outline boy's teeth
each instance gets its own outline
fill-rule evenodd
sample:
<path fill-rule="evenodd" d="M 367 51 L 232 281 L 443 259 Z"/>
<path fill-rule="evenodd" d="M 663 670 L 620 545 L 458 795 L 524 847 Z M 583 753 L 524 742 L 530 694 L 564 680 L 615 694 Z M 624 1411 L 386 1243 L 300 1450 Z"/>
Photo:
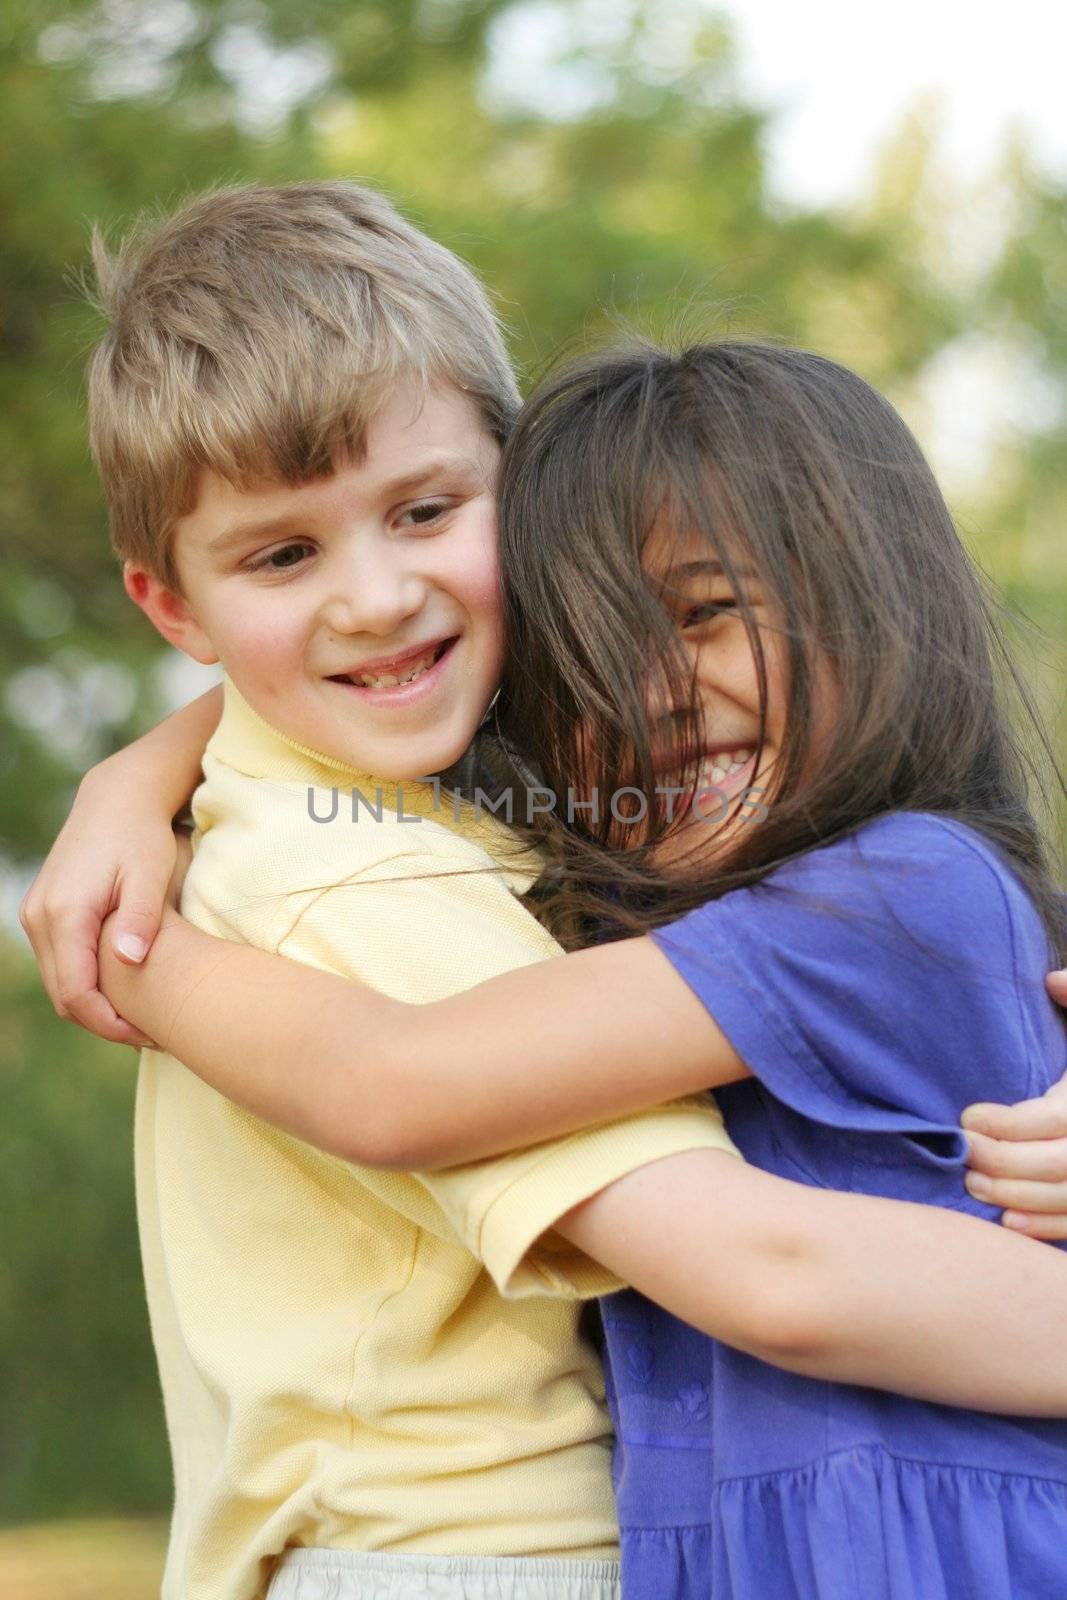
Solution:
<path fill-rule="evenodd" d="M 428 670 L 435 662 L 436 648 L 429 651 L 401 675 L 382 673 L 367 673 L 351 674 L 352 680 L 360 686 L 377 688 L 398 686 L 409 683 Z"/>

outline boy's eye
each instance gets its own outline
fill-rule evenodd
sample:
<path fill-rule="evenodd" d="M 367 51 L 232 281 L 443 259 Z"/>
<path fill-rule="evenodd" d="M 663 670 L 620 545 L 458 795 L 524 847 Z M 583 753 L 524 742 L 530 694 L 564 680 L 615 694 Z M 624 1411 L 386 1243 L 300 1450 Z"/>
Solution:
<path fill-rule="evenodd" d="M 681 616 L 681 627 L 685 629 L 699 626 L 710 620 L 716 615 L 737 609 L 737 601 L 732 598 L 726 598 L 716 601 L 706 602 L 686 608 Z"/>
<path fill-rule="evenodd" d="M 293 542 L 260 556 L 249 564 L 249 571 L 282 571 L 287 570 L 299 564 L 301 552 L 307 551 L 311 548 L 307 543 Z"/>
<path fill-rule="evenodd" d="M 418 503 L 407 507 L 399 514 L 398 521 L 401 525 L 424 527 L 431 525 L 443 517 L 454 506 L 451 500 L 433 500 Z"/>

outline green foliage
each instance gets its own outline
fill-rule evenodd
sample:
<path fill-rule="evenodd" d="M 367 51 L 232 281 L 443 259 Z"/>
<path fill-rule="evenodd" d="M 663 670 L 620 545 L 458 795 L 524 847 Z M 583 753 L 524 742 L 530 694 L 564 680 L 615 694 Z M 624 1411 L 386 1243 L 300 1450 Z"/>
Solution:
<path fill-rule="evenodd" d="M 8 1023 L 0 1038 L 0 1075 L 6 1112 L 0 1132 L 0 1169 L 6 1239 L 0 1270 L 0 1365 L 6 1375 L 0 1407 L 0 1505 L 4 1521 L 29 1521 L 58 1511 L 89 1516 L 120 1507 L 133 1513 L 166 1507 L 170 1494 L 170 1472 L 140 1272 L 132 1200 L 132 1117 L 136 1056 L 60 1025 L 24 957 L 5 942 L 0 945 L 0 1006 Z"/>

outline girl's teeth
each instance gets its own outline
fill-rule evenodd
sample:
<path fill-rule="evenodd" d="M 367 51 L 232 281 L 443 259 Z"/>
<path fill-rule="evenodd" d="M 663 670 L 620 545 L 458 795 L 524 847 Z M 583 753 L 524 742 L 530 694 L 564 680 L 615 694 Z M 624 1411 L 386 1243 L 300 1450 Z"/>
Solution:
<path fill-rule="evenodd" d="M 727 756 L 719 756 L 712 761 L 707 759 L 701 764 L 700 777 L 713 786 L 721 785 L 728 777 L 741 770 L 751 758 L 752 752 L 746 749 L 740 749 Z"/>

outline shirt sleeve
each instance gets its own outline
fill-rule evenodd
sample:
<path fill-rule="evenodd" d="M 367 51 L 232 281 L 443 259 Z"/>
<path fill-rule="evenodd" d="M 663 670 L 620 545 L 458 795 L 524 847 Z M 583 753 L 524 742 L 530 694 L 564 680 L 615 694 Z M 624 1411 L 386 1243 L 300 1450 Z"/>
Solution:
<path fill-rule="evenodd" d="M 432 1225 L 425 1206 L 430 1200 L 440 1222 L 485 1265 L 503 1295 L 516 1297 L 540 1293 L 589 1299 L 619 1289 L 620 1281 L 550 1230 L 559 1217 L 615 1180 L 657 1159 L 701 1147 L 739 1155 L 710 1096 L 629 1116 L 500 1157 L 415 1176 L 424 1202 L 406 1204 L 399 1175 L 359 1168 L 360 1179 L 423 1226 Z M 560 954 L 559 947 L 510 892 L 487 854 L 463 841 L 448 841 L 446 854 L 415 853 L 393 857 L 318 895 L 303 908 L 277 947 L 280 954 L 362 982 L 406 1001 L 431 1002 L 519 966 Z M 488 1074 L 485 1093 L 494 1092 Z"/>
<path fill-rule="evenodd" d="M 698 1148 L 739 1154 L 727 1133 L 720 1114 L 710 1099 L 680 1101 L 488 1161 L 424 1175 L 422 1179 L 473 1254 L 485 1264 L 501 1293 L 508 1297 L 546 1294 L 582 1298 L 598 1297 L 624 1287 L 623 1282 L 551 1230 L 555 1222 L 568 1210 L 627 1174 L 657 1160 Z"/>
<path fill-rule="evenodd" d="M 906 1143 L 911 1159 L 959 1166 L 966 1150 L 958 1125 L 961 1109 L 979 1098 L 1013 1102 L 1043 1089 L 1049 1080 L 1040 1018 L 1049 1008 L 1042 989 L 1041 927 L 1019 885 L 985 841 L 960 825 L 920 814 L 898 814 L 787 865 L 754 888 L 736 891 L 653 933 L 654 941 L 698 995 L 763 1087 L 794 1112 L 834 1129 L 884 1137 L 885 1145 Z"/>

